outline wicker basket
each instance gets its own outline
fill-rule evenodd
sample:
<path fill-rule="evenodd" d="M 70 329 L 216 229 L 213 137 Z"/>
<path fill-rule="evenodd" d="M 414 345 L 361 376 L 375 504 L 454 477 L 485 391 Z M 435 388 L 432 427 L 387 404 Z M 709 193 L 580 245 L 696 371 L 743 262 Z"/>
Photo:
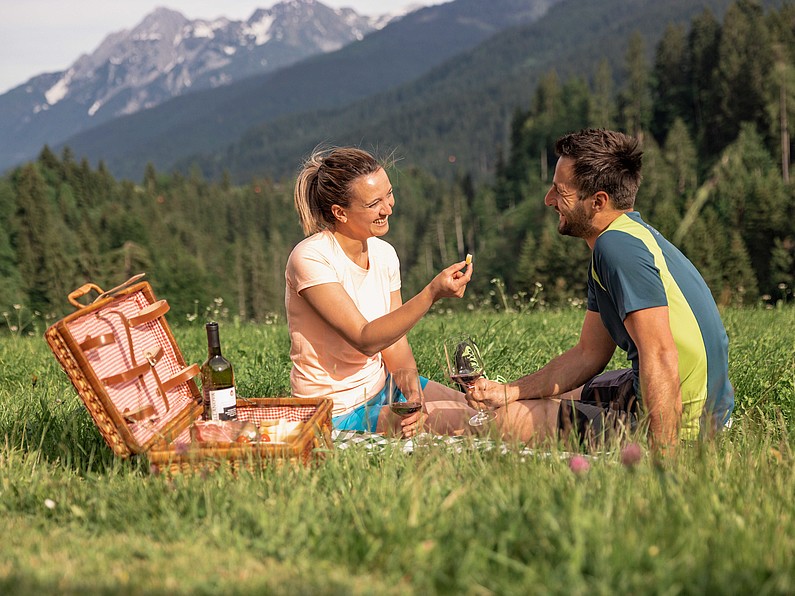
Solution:
<path fill-rule="evenodd" d="M 300 430 L 284 442 L 237 443 L 233 442 L 201 443 L 191 442 L 189 429 L 172 441 L 154 444 L 147 454 L 153 472 L 160 473 L 210 471 L 227 465 L 233 472 L 243 467 L 253 469 L 271 464 L 287 462 L 299 464 L 307 464 L 333 450 L 331 435 L 331 417 L 332 401 L 328 399 L 264 398 L 238 399 L 237 406 L 238 419 L 260 423 L 264 421 L 284 419 L 301 423 Z"/>
<path fill-rule="evenodd" d="M 146 454 L 154 471 L 212 470 L 224 462 L 235 468 L 260 466 L 280 460 L 305 463 L 334 449 L 331 439 L 331 399 L 254 398 L 238 400 L 239 418 L 246 420 L 259 421 L 283 418 L 302 423 L 300 433 L 284 443 L 199 443 L 190 441 L 190 428 L 202 413 L 201 394 L 194 380 L 199 373 L 199 365 L 186 363 L 165 319 L 169 304 L 155 298 L 149 284 L 137 276 L 107 293 L 94 284 L 87 284 L 71 293 L 68 299 L 78 310 L 49 327 L 44 336 L 56 358 L 70 379 L 105 440 L 116 455 L 126 457 L 136 454 Z M 90 304 L 83 304 L 78 300 L 93 291 L 100 295 Z"/>

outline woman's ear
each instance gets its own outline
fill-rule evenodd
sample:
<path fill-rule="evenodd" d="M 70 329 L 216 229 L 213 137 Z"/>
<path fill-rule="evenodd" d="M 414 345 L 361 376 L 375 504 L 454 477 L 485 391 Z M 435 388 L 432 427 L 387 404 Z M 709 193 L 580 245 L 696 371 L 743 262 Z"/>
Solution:
<path fill-rule="evenodd" d="M 337 220 L 342 223 L 347 223 L 347 216 L 343 207 L 336 204 L 331 206 L 332 213 Z"/>

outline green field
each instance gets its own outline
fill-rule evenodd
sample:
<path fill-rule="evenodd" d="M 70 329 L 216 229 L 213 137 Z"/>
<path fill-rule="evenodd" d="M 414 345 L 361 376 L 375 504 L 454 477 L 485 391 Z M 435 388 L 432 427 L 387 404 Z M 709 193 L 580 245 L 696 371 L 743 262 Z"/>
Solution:
<path fill-rule="evenodd" d="M 795 592 L 795 457 L 795 310 L 729 310 L 723 313 L 731 343 L 730 373 L 739 399 L 732 428 L 713 444 L 688 446 L 665 468 L 653 465 L 647 454 L 636 468 L 624 468 L 615 452 L 593 457 L 589 472 L 577 476 L 568 468 L 568 454 L 432 447 L 407 454 L 392 446 L 374 452 L 358 446 L 339 451 L 315 468 L 274 467 L 234 477 L 226 471 L 203 476 L 169 478 L 150 475 L 146 460 L 120 461 L 112 455 L 42 337 L 43 323 L 35 320 L 0 338 L 0 593 L 228 594 L 614 594 L 790 594 Z M 409 335 L 421 370 L 443 382 L 440 338 L 464 329 L 476 336 L 491 372 L 510 378 L 539 366 L 577 340 L 582 310 L 560 312 L 432 314 Z M 289 394 L 288 336 L 284 322 L 251 327 L 224 320 L 221 333 L 225 355 L 236 365 L 239 393 L 247 397 Z M 175 334 L 188 362 L 202 361 L 205 352 L 203 326 L 199 322 L 175 324 Z M 625 365 L 618 356 L 610 366 Z"/>

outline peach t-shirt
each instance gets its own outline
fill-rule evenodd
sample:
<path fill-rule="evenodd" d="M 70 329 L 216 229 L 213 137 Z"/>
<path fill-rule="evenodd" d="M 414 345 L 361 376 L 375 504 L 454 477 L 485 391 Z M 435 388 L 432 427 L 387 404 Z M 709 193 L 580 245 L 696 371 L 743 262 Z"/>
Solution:
<path fill-rule="evenodd" d="M 291 344 L 291 384 L 293 397 L 331 397 L 334 401 L 333 416 L 346 414 L 372 397 L 384 387 L 386 374 L 380 353 L 369 357 L 354 348 L 326 323 L 300 294 L 303 289 L 326 283 L 340 283 L 366 319 L 371 321 L 390 312 L 391 293 L 401 287 L 399 260 L 393 246 L 376 237 L 368 239 L 369 269 L 363 269 L 348 258 L 331 232 L 323 231 L 306 238 L 294 248 L 288 260 L 285 274 L 286 282 L 285 301 Z"/>

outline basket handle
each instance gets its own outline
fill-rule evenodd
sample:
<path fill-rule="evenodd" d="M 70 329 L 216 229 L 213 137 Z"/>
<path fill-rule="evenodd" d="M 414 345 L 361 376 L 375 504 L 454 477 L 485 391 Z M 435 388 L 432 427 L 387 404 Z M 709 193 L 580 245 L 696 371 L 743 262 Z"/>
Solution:
<path fill-rule="evenodd" d="M 68 295 L 68 301 L 74 306 L 79 309 L 86 307 L 77 300 L 94 290 L 99 296 L 93 301 L 95 302 L 105 297 L 110 296 L 120 291 L 136 282 L 146 275 L 144 272 L 133 276 L 125 282 L 107 292 L 95 284 L 88 282 Z"/>
<path fill-rule="evenodd" d="M 82 304 L 77 300 L 86 295 L 92 291 L 94 291 L 101 295 L 103 292 L 102 288 L 92 283 L 87 283 L 68 294 L 68 301 L 78 309 L 86 307 Z"/>

